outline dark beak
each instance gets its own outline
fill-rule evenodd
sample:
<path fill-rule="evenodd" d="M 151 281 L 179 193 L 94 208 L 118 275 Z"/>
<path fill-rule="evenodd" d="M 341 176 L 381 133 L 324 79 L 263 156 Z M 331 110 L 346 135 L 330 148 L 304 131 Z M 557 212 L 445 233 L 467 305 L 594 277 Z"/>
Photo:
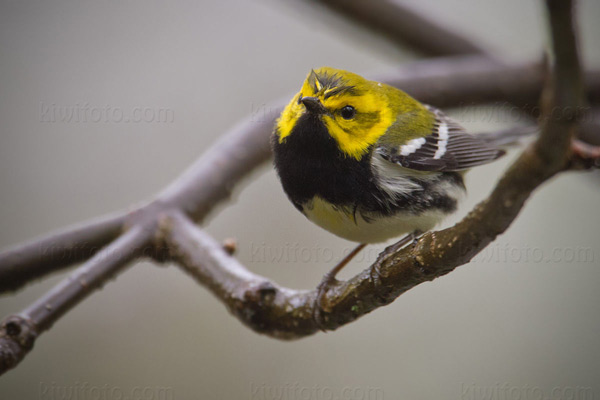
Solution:
<path fill-rule="evenodd" d="M 327 112 L 327 111 L 318 98 L 314 97 L 303 97 L 299 100 L 303 103 L 306 108 L 308 112 L 315 114 L 323 114 Z"/>

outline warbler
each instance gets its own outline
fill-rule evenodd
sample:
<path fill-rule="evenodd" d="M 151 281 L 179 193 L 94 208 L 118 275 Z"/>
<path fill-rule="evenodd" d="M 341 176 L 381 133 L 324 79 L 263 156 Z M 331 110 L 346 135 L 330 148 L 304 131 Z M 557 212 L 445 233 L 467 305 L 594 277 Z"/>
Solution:
<path fill-rule="evenodd" d="M 382 242 L 408 233 L 428 231 L 448 215 L 455 211 L 458 203 L 465 193 L 463 173 L 470 168 L 493 161 L 504 154 L 503 150 L 476 136 L 470 135 L 458 124 L 438 109 L 421 103 L 399 89 L 379 82 L 371 81 L 351 72 L 323 66 L 309 73 L 300 90 L 285 108 L 276 123 L 272 139 L 275 166 L 285 192 L 295 207 L 314 223 L 340 237 L 363 244 Z M 338 264 L 320 286 L 322 292 L 341 268 Z"/>

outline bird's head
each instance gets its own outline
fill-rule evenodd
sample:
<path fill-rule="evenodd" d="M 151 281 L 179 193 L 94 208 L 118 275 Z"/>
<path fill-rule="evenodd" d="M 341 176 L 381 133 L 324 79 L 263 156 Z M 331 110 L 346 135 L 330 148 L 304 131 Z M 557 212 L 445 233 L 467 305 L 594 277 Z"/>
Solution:
<path fill-rule="evenodd" d="M 287 137 L 294 134 L 299 125 L 306 122 L 308 118 L 318 119 L 325 127 L 328 134 L 333 138 L 344 155 L 359 160 L 366 154 L 369 149 L 387 130 L 396 120 L 399 113 L 403 112 L 403 106 L 411 107 L 415 101 L 404 93 L 387 85 L 372 81 L 350 72 L 327 67 L 322 67 L 309 73 L 300 91 L 285 108 L 277 122 L 276 131 L 279 143 L 285 143 Z"/>

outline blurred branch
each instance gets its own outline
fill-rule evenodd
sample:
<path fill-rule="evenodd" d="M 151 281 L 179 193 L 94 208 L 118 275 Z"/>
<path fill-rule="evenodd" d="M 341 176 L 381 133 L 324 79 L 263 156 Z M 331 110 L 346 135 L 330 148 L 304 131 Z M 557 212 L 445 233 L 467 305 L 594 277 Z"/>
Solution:
<path fill-rule="evenodd" d="M 590 111 L 583 116 L 583 120 L 580 127 L 579 133 L 579 137 L 585 142 L 596 146 L 600 146 L 600 108 L 591 109 Z"/>
<path fill-rule="evenodd" d="M 121 213 L 98 218 L 91 221 L 82 223 L 48 235 L 42 238 L 25 243 L 0 253 L 0 293 L 18 289 L 27 283 L 70 265 L 90 258 L 105 245 L 109 243 L 121 234 L 127 214 Z"/>
<path fill-rule="evenodd" d="M 478 54 L 491 57 L 485 50 L 467 38 L 447 27 L 442 26 L 436 21 L 423 15 L 403 4 L 389 0 L 322 0 L 320 1 L 335 11 L 348 17 L 384 35 L 401 47 L 409 46 L 417 52 L 429 56 L 444 56 Z"/>
<path fill-rule="evenodd" d="M 57 285 L 50 291 L 21 313 L 7 317 L 0 328 L 0 374 L 17 365 L 31 349 L 37 336 L 49 328 L 65 313 L 114 276 L 143 251 L 143 247 L 151 240 L 154 230 L 143 226 L 136 226 L 126 232 L 116 240 L 101 251 L 97 253 L 72 274 Z"/>
<path fill-rule="evenodd" d="M 552 46 L 550 48 L 553 67 L 553 75 L 542 96 L 541 105 L 546 118 L 542 121 L 543 127 L 536 149 L 544 161 L 548 163 L 548 170 L 564 164 L 569 154 L 567 150 L 572 139 L 575 135 L 573 130 L 577 127 L 575 113 L 558 112 L 554 114 L 553 110 L 579 110 L 585 102 L 583 87 L 583 80 L 573 25 L 572 2 L 561 0 L 546 0 L 546 4 L 549 14 L 550 29 Z"/>
<path fill-rule="evenodd" d="M 192 221 L 201 222 L 218 203 L 227 198 L 235 184 L 270 158 L 269 137 L 273 122 L 285 102 L 277 102 L 266 107 L 264 115 L 250 117 L 227 134 L 186 172 L 152 201 L 126 214 L 112 216 L 38 240 L 0 254 L 1 290 L 14 290 L 29 280 L 88 257 L 93 256 L 71 275 L 22 313 L 5 319 L 0 330 L 0 373 L 14 367 L 32 347 L 37 336 L 46 330 L 66 312 L 124 268 L 128 262 L 142 255 L 150 255 L 160 262 L 169 257 L 178 261 L 184 269 L 221 299 L 237 317 L 253 329 L 280 338 L 300 337 L 315 332 L 317 327 L 312 318 L 315 293 L 282 288 L 248 271 L 207 234 L 197 228 Z M 589 164 L 585 158 L 598 157 L 597 149 L 578 145 L 570 148 L 578 120 L 560 112 L 557 119 L 553 111 L 582 106 L 581 75 L 575 45 L 569 2 L 567 10 L 555 0 L 548 0 L 554 39 L 556 66 L 546 92 L 541 137 L 521 155 L 500 181 L 491 195 L 454 227 L 442 231 L 426 233 L 415 246 L 399 249 L 395 245 L 385 250 L 369 269 L 346 282 L 340 283 L 327 294 L 324 316 L 325 327 L 332 329 L 347 323 L 392 300 L 405 291 L 420 283 L 445 274 L 468 261 L 510 225 L 533 190 L 556 172 L 569 168 L 582 168 Z M 421 101 L 445 107 L 496 101 L 531 103 L 533 107 L 543 85 L 544 69 L 538 64 L 503 66 L 480 55 L 420 62 L 393 72 L 380 80 L 403 88 Z M 600 73 L 596 71 L 586 75 L 586 89 L 590 100 L 600 99 Z M 64 259 L 44 250 L 53 246 L 70 254 Z M 71 251 L 79 246 L 90 252 L 85 256 Z M 97 253 L 96 246 L 107 246 Z"/>
<path fill-rule="evenodd" d="M 542 87 L 546 70 L 542 63 L 530 63 L 507 66 L 496 63 L 485 57 L 471 56 L 439 58 L 414 62 L 401 67 L 397 70 L 379 75 L 374 79 L 402 89 L 420 101 L 440 107 L 459 107 L 501 101 L 507 105 L 514 103 L 528 104 L 532 107 L 537 104 Z M 590 75 L 590 91 L 600 90 L 600 73 L 597 80 L 593 71 Z M 598 85 L 594 89 L 594 82 Z"/>

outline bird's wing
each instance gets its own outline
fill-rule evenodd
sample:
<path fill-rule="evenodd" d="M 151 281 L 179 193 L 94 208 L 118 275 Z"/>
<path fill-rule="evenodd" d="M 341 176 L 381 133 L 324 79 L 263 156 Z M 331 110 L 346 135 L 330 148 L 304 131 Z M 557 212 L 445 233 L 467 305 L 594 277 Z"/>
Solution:
<path fill-rule="evenodd" d="M 435 119 L 429 135 L 413 139 L 401 144 L 392 144 L 388 141 L 380 141 L 376 146 L 375 152 L 386 160 L 406 168 L 422 171 L 457 171 L 466 169 L 493 161 L 504 154 L 503 150 L 497 149 L 476 136 L 468 134 L 463 127 L 448 117 L 442 111 L 430 106 L 425 107 L 434 114 Z"/>

